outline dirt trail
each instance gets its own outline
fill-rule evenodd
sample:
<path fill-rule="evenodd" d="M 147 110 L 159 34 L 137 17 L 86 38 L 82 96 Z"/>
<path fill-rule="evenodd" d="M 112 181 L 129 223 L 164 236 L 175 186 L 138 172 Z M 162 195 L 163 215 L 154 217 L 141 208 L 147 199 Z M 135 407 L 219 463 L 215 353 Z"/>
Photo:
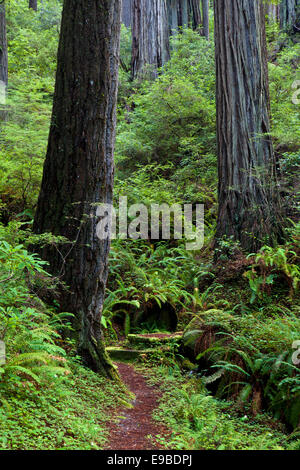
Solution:
<path fill-rule="evenodd" d="M 158 405 L 159 399 L 161 395 L 159 388 L 148 384 L 143 376 L 135 371 L 133 366 L 128 364 L 118 363 L 117 365 L 122 379 L 129 389 L 135 394 L 136 398 L 132 403 L 134 408 L 122 410 L 119 414 L 123 417 L 116 423 L 112 423 L 109 429 L 110 436 L 109 441 L 105 448 L 112 450 L 147 450 L 164 449 L 161 445 L 153 442 L 153 440 L 146 437 L 150 435 L 154 437 L 157 433 L 164 436 L 169 434 L 167 429 L 155 422 L 152 418 L 152 412 Z"/>

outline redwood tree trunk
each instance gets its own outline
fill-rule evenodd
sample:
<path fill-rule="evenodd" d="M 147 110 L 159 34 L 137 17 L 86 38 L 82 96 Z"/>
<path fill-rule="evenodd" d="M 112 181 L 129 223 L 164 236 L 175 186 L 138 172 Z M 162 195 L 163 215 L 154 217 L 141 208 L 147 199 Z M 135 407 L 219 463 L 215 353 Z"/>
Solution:
<path fill-rule="evenodd" d="M 128 28 L 132 26 L 132 0 L 123 0 L 122 17 L 122 21 L 124 25 Z"/>
<path fill-rule="evenodd" d="M 105 353 L 101 331 L 101 316 L 108 269 L 109 240 L 99 240 L 96 235 L 96 215 L 97 203 L 112 203 L 113 181 L 113 151 L 114 147 L 119 56 L 119 41 L 121 17 L 121 0 L 65 0 L 64 5 L 58 54 L 58 61 L 51 127 L 42 183 L 34 223 L 34 232 L 39 233 L 49 232 L 66 237 L 70 242 L 64 245 L 59 245 L 57 249 L 48 245 L 41 250 L 42 257 L 50 262 L 50 272 L 64 280 L 71 290 L 61 295 L 61 310 L 72 312 L 75 316 L 75 330 L 78 334 L 78 349 L 86 364 L 95 370 L 103 373 L 110 377 L 116 376 L 115 370 Z"/>
<path fill-rule="evenodd" d="M 279 221 L 279 202 L 276 189 L 275 162 L 271 139 L 266 135 L 270 130 L 268 82 L 263 3 L 259 0 L 215 0 L 215 31 L 217 86 L 217 121 L 219 188 L 219 206 L 216 239 L 226 236 L 240 241 L 243 248 L 247 250 L 256 250 L 269 237 L 277 238 L 281 232 Z"/>
<path fill-rule="evenodd" d="M 198 0 L 169 0 L 167 4 L 168 8 L 168 12 L 170 33 L 176 33 L 180 27 L 185 27 L 190 26 L 194 29 L 197 29 L 201 23 L 201 15 L 200 4 Z"/>
<path fill-rule="evenodd" d="M 198 0 L 189 0 L 190 17 L 191 23 L 191 24 L 194 30 L 198 29 L 199 25 L 201 25 L 202 21 L 200 5 L 200 1 Z"/>
<path fill-rule="evenodd" d="M 29 8 L 34 9 L 32 10 L 37 11 L 37 0 L 29 0 Z"/>
<path fill-rule="evenodd" d="M 270 23 L 278 21 L 279 17 L 279 9 L 278 5 L 270 3 L 266 5 L 267 7 L 268 20 Z"/>
<path fill-rule="evenodd" d="M 280 7 L 279 6 L 280 27 L 283 29 L 290 29 L 296 24 L 297 16 L 297 9 L 299 8 L 300 4 L 299 0 L 281 0 Z"/>
<path fill-rule="evenodd" d="M 6 86 L 8 82 L 8 61 L 7 46 L 6 27 L 5 8 L 5 4 L 3 3 L 1 4 L 0 5 L 0 81 L 2 82 L 2 86 Z"/>
<path fill-rule="evenodd" d="M 158 68 L 168 61 L 169 57 L 169 31 L 167 17 L 167 7 L 166 0 L 133 0 L 132 37 L 132 62 L 131 66 L 133 78 L 145 74 L 149 65 L 151 70 L 150 72 L 152 76 L 156 76 Z"/>
<path fill-rule="evenodd" d="M 202 5 L 203 23 L 203 35 L 207 38 L 205 39 L 209 40 L 209 0 L 202 0 Z"/>

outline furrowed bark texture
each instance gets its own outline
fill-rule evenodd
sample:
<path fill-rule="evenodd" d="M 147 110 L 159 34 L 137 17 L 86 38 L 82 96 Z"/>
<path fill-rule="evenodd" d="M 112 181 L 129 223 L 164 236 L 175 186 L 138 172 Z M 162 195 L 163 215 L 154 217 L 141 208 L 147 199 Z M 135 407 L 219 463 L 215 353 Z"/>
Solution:
<path fill-rule="evenodd" d="M 6 26 L 5 7 L 5 3 L 1 3 L 3 4 L 0 4 L 0 81 L 7 85 L 8 81 L 8 62 L 7 47 Z"/>
<path fill-rule="evenodd" d="M 150 73 L 153 77 L 157 75 L 157 69 L 162 66 L 168 61 L 170 56 L 169 51 L 169 31 L 167 17 L 167 7 L 166 0 L 133 0 L 132 21 L 132 61 L 131 68 L 133 78 L 147 73 L 147 65 L 150 66 Z"/>
<path fill-rule="evenodd" d="M 33 10 L 37 11 L 37 0 L 29 0 L 29 8 L 33 9 Z"/>
<path fill-rule="evenodd" d="M 278 21 L 279 17 L 279 6 L 271 3 L 266 5 L 267 9 L 268 20 L 270 23 Z"/>
<path fill-rule="evenodd" d="M 132 0 L 123 0 L 122 17 L 122 21 L 124 25 L 128 28 L 132 26 Z"/>
<path fill-rule="evenodd" d="M 202 18 L 201 13 L 200 4 L 199 0 L 189 0 L 189 4 L 191 19 L 192 28 L 196 30 L 202 22 Z"/>
<path fill-rule="evenodd" d="M 278 220 L 279 205 L 276 187 L 275 162 L 271 139 L 264 134 L 270 132 L 268 82 L 263 4 L 258 0 L 215 0 L 215 31 L 217 86 L 217 124 L 219 187 L 219 207 L 216 237 L 231 236 L 241 242 L 242 247 L 248 250 L 255 250 L 263 243 L 263 239 L 272 234 L 276 239 L 281 232 Z"/>
<path fill-rule="evenodd" d="M 116 377 L 115 369 L 105 354 L 100 326 L 102 309 L 108 269 L 108 257 L 110 246 L 109 240 L 99 240 L 96 235 L 96 212 L 98 203 L 112 203 L 113 181 L 113 156 L 115 131 L 121 13 L 121 0 L 65 0 L 64 5 L 58 54 L 58 61 L 51 127 L 41 189 L 34 224 L 34 232 L 39 233 L 48 232 L 68 238 L 71 242 L 65 245 L 59 245 L 59 250 L 47 246 L 41 250 L 41 256 L 50 262 L 50 272 L 62 278 L 70 288 L 70 293 L 61 297 L 61 310 L 72 312 L 76 317 L 75 328 L 78 333 L 79 351 L 88 366 L 110 377 Z"/>
<path fill-rule="evenodd" d="M 206 38 L 208 41 L 209 39 L 209 0 L 202 0 L 202 5 L 203 23 L 203 34 Z"/>
<path fill-rule="evenodd" d="M 280 23 L 280 27 L 283 29 L 289 29 L 293 27 L 296 23 L 297 17 L 297 11 L 300 5 L 300 1 L 298 0 L 282 0 L 280 4 L 279 11 Z"/>
<path fill-rule="evenodd" d="M 197 30 L 202 22 L 201 17 L 200 0 L 132 0 L 133 4 L 132 15 L 132 62 L 131 67 L 132 73 L 132 77 L 135 78 L 139 75 L 149 74 L 155 77 L 157 76 L 157 69 L 166 63 L 170 57 L 170 45 L 169 36 L 178 32 L 180 27 L 190 26 Z"/>

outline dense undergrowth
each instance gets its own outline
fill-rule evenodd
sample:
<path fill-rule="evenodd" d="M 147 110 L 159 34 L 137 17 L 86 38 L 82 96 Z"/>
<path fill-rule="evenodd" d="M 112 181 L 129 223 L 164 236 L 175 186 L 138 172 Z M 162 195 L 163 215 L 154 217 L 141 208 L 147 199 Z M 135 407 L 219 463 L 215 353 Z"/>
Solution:
<path fill-rule="evenodd" d="M 161 366 L 150 376 L 150 383 L 162 384 L 163 395 L 159 407 L 154 414 L 154 418 L 170 427 L 173 431 L 171 437 L 166 440 L 164 436 L 159 436 L 158 440 L 168 448 L 181 450 L 185 449 L 196 450 L 268 450 L 298 449 L 299 443 L 295 435 L 287 436 L 283 431 L 283 427 L 269 416 L 264 414 L 253 417 L 250 410 L 246 409 L 241 412 L 234 402 L 217 400 L 208 394 L 199 380 L 189 377 L 183 377 L 179 371 Z"/>
<path fill-rule="evenodd" d="M 299 340 L 299 232 L 298 217 L 299 189 L 297 177 L 299 170 L 299 107 L 292 102 L 293 82 L 299 78 L 299 41 L 279 33 L 276 25 L 270 25 L 268 31 L 270 89 L 273 125 L 272 132 L 278 162 L 280 191 L 287 210 L 286 244 L 273 248 L 267 245 L 257 254 L 243 253 L 238 244 L 226 239 L 220 241 L 218 253 L 212 251 L 217 209 L 217 164 L 215 138 L 215 85 L 213 45 L 191 30 L 186 30 L 172 40 L 172 58 L 156 81 L 131 82 L 128 70 L 130 59 L 130 31 L 122 29 L 120 83 L 116 153 L 115 201 L 121 196 L 128 196 L 128 204 L 141 202 L 149 206 L 153 203 L 203 203 L 205 207 L 205 237 L 203 250 L 192 252 L 185 250 L 184 241 L 115 240 L 111 249 L 108 291 L 104 307 L 103 322 L 107 342 L 113 343 L 132 331 L 137 313 L 162 312 L 166 307 L 177 313 L 178 329 L 197 332 L 193 343 L 179 345 L 175 354 L 161 355 L 154 364 L 164 362 L 169 368 L 160 370 L 167 391 L 157 415 L 175 431 L 168 447 L 202 449 L 260 449 L 299 448 L 300 402 L 299 367 L 293 363 L 293 343 Z M 0 424 L 1 428 L 0 447 L 6 449 L 102 448 L 105 437 L 105 425 L 114 403 L 121 403 L 125 393 L 116 385 L 109 383 L 82 367 L 77 361 L 72 341 L 66 339 L 66 330 L 71 329 L 71 316 L 61 311 L 55 299 L 57 281 L 47 274 L 47 266 L 35 255 L 29 253 L 28 248 L 32 243 L 54 243 L 49 237 L 35 237 L 30 231 L 41 178 L 51 111 L 61 4 L 58 0 L 46 0 L 37 14 L 15 0 L 8 0 L 7 5 L 9 49 L 9 78 L 7 120 L 0 125 L 0 340 L 6 343 L 7 362 L 0 366 Z M 140 326 L 142 331 L 155 331 L 160 328 L 153 320 Z M 187 364 L 195 370 L 189 383 L 180 373 L 187 374 Z"/>

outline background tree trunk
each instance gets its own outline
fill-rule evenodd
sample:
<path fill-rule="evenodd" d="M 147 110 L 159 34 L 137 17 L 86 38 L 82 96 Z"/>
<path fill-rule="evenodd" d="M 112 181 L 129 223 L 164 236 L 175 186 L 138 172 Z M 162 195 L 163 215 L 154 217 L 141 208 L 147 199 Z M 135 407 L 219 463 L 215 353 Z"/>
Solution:
<path fill-rule="evenodd" d="M 32 10 L 37 11 L 37 0 L 29 0 L 29 8 L 34 9 Z"/>
<path fill-rule="evenodd" d="M 272 4 L 272 3 L 267 5 L 267 9 L 268 19 L 269 23 L 273 23 L 277 21 L 278 21 L 279 17 L 279 9 L 278 5 Z"/>
<path fill-rule="evenodd" d="M 122 21 L 124 25 L 128 28 L 132 26 L 132 2 L 133 4 L 132 0 L 123 0 L 122 17 Z"/>
<path fill-rule="evenodd" d="M 202 19 L 200 5 L 200 1 L 198 0 L 189 0 L 190 18 L 191 24 L 193 29 L 196 30 L 202 23 Z"/>
<path fill-rule="evenodd" d="M 169 26 L 170 30 L 170 34 L 174 34 L 178 31 L 180 27 L 185 27 L 189 26 L 193 28 L 193 29 L 197 29 L 201 23 L 201 14 L 200 5 L 198 0 L 169 0 L 167 4 L 168 8 Z"/>
<path fill-rule="evenodd" d="M 146 73 L 147 65 L 151 65 L 151 76 L 157 76 L 157 69 L 169 60 L 169 31 L 167 17 L 167 9 L 166 0 L 133 0 L 132 36 L 132 62 L 131 66 L 133 78 Z"/>
<path fill-rule="evenodd" d="M 70 292 L 62 294 L 60 306 L 62 310 L 72 312 L 76 316 L 75 329 L 78 333 L 79 352 L 88 366 L 110 377 L 116 376 L 115 370 L 105 353 L 101 331 L 101 316 L 108 269 L 109 240 L 99 240 L 96 234 L 96 205 L 100 203 L 111 203 L 113 188 L 113 153 L 115 133 L 116 108 L 118 77 L 120 24 L 121 20 L 121 0 L 65 0 L 63 9 L 52 119 L 43 177 L 34 223 L 34 231 L 38 233 L 49 232 L 66 237 L 71 242 L 56 249 L 48 245 L 41 250 L 41 256 L 50 262 L 50 272 L 62 278 L 70 288 Z"/>
<path fill-rule="evenodd" d="M 203 24 L 203 35 L 207 38 L 205 39 L 209 40 L 209 0 L 202 0 L 202 6 Z"/>
<path fill-rule="evenodd" d="M 280 233 L 280 226 L 278 222 L 279 203 L 275 183 L 275 163 L 271 139 L 264 134 L 270 132 L 268 82 L 263 3 L 259 0 L 215 0 L 215 31 L 217 86 L 217 126 L 218 148 L 219 190 L 219 206 L 216 239 L 226 236 L 240 241 L 243 248 L 247 250 L 256 250 L 271 233 L 276 239 Z"/>
<path fill-rule="evenodd" d="M 282 0 L 279 9 L 280 25 L 281 29 L 290 29 L 295 25 L 297 17 L 297 10 L 300 4 L 299 0 Z"/>
<path fill-rule="evenodd" d="M 0 6 L 0 119 L 5 121 L 6 115 L 5 107 L 6 93 L 6 89 L 8 82 L 8 60 L 7 47 L 6 24 L 5 9 L 5 5 L 3 2 Z"/>
<path fill-rule="evenodd" d="M 5 87 L 7 85 L 8 81 L 8 62 L 7 45 L 6 28 L 5 5 L 3 2 L 1 5 L 0 3 L 0 81 L 5 84 Z"/>

